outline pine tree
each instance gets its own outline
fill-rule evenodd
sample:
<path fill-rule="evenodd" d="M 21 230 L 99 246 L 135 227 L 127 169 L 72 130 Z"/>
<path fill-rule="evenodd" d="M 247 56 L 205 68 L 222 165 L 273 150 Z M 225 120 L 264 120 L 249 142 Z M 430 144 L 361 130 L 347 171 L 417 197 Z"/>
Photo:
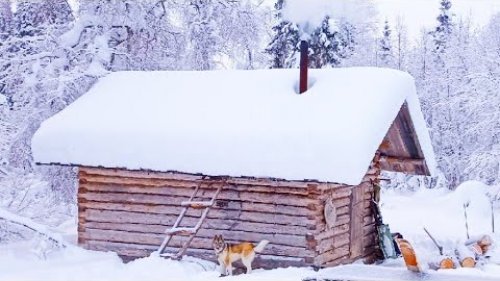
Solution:
<path fill-rule="evenodd" d="M 389 25 L 388 20 L 385 20 L 385 21 L 382 38 L 379 41 L 379 47 L 378 56 L 380 60 L 380 61 L 379 65 L 387 67 L 389 67 L 393 66 L 393 59 L 394 61 L 393 53 L 392 42 L 392 38 L 391 36 L 392 32 Z"/>
<path fill-rule="evenodd" d="M 334 67 L 340 64 L 341 57 L 339 53 L 339 50 L 341 46 L 340 39 L 340 35 L 338 31 L 333 29 L 330 24 L 330 17 L 326 16 L 324 20 L 322 21 L 321 26 L 317 28 L 311 36 L 309 48 L 310 48 L 310 53 L 309 66 L 312 68 L 321 68 L 329 65 Z"/>
<path fill-rule="evenodd" d="M 276 14 L 275 15 L 275 19 L 279 22 L 272 28 L 274 35 L 265 52 L 271 55 L 272 59 L 270 68 L 290 68 L 295 66 L 296 64 L 299 40 L 299 31 L 297 25 L 283 19 L 282 16 L 282 10 L 285 5 L 285 0 L 278 0 L 275 5 Z"/>
<path fill-rule="evenodd" d="M 453 30 L 453 26 L 451 9 L 452 5 L 451 0 L 441 0 L 440 5 L 440 13 L 437 18 L 438 24 L 433 34 L 437 52 L 438 51 L 443 51 L 446 47 L 449 38 Z"/>

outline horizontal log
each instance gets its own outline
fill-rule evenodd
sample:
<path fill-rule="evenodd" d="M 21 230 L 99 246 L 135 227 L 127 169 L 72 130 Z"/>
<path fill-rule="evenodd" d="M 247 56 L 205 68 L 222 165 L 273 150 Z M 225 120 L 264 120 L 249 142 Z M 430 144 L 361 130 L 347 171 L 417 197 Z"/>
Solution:
<path fill-rule="evenodd" d="M 303 207 L 257 203 L 253 203 L 230 201 L 224 203 L 222 207 L 216 205 L 212 207 L 211 212 L 216 210 L 220 212 L 227 211 L 244 211 L 260 213 L 289 215 L 294 213 L 298 217 L 317 216 L 322 213 L 319 211 L 313 211 Z M 113 203 L 92 201 L 82 198 L 79 203 L 81 210 L 88 209 L 98 209 L 107 210 L 128 211 L 142 213 L 170 214 L 177 215 L 183 210 L 176 202 L 165 203 L 165 205 L 152 205 L 145 203 Z M 200 216 L 203 210 L 190 209 L 188 212 L 194 216 Z"/>
<path fill-rule="evenodd" d="M 348 256 L 349 254 L 349 245 L 345 245 L 345 246 L 340 247 L 320 254 L 315 257 L 315 264 L 320 266 L 326 264 L 327 262 L 334 261 L 342 257 Z"/>
<path fill-rule="evenodd" d="M 350 241 L 350 237 L 349 233 L 344 233 L 332 237 L 327 239 L 324 239 L 318 242 L 316 249 L 316 252 L 321 254 L 334 249 L 339 248 L 343 246 L 348 245 Z"/>
<path fill-rule="evenodd" d="M 335 199 L 334 198 L 333 203 L 336 208 L 344 207 L 345 206 L 349 206 L 351 201 L 349 197 L 345 197 L 341 198 Z M 324 207 L 324 204 L 321 205 Z"/>
<path fill-rule="evenodd" d="M 154 246 L 131 244 L 127 243 L 120 243 L 90 240 L 80 245 L 86 249 L 100 251 L 112 251 L 117 253 L 121 256 L 136 258 L 148 256 L 153 252 L 157 250 L 158 247 Z M 307 258 L 288 257 L 268 255 L 258 254 L 252 264 L 253 269 L 262 268 L 270 268 L 296 266 L 307 266 L 311 264 L 306 262 Z M 216 262 L 216 257 L 213 250 L 188 249 L 186 255 Z M 166 248 L 166 252 L 174 252 L 176 248 Z M 236 267 L 242 266 L 241 262 L 236 262 L 232 265 Z"/>
<path fill-rule="evenodd" d="M 229 230 L 225 231 L 209 229 L 201 229 L 197 232 L 196 237 L 212 239 L 216 235 L 221 234 L 225 239 L 233 241 L 243 241 L 257 243 L 264 239 L 265 239 L 276 245 L 280 245 L 300 247 L 307 247 L 306 242 L 305 235 L 282 234 L 274 233 L 261 233 L 257 232 Z M 112 230 L 143 233 L 147 233 L 164 235 L 165 227 L 161 225 L 133 224 L 108 223 L 94 222 L 87 222 L 85 226 L 91 229 Z"/>
<path fill-rule="evenodd" d="M 334 226 L 335 227 L 346 224 L 350 222 L 350 218 L 351 214 L 349 213 L 346 214 L 338 215 L 336 220 Z M 316 224 L 316 234 L 318 234 L 322 232 L 326 232 L 329 231 L 330 228 L 327 226 L 325 221 L 318 221 L 314 224 Z"/>
<path fill-rule="evenodd" d="M 91 175 L 133 178 L 160 180 L 196 181 L 201 181 L 204 175 L 196 174 L 190 174 L 171 172 L 138 171 L 122 169 L 95 168 L 91 167 L 80 167 L 79 172 L 80 177 Z M 324 183 L 313 181 L 290 181 L 278 179 L 264 178 L 254 178 L 234 177 L 230 177 L 227 182 L 230 184 L 245 185 L 258 186 L 283 187 L 299 189 L 307 188 L 313 185 L 322 186 Z"/>
<path fill-rule="evenodd" d="M 215 182 L 202 180 L 198 181 L 188 181 L 168 179 L 155 179 L 139 178 L 119 177 L 95 175 L 82 175 L 79 179 L 79 183 L 82 184 L 90 183 L 100 185 L 112 185 L 120 187 L 129 187 L 143 188 L 148 187 L 152 189 L 168 187 L 174 189 L 184 189 L 188 190 L 199 185 L 201 189 L 216 189 L 223 184 L 223 189 L 241 192 L 253 192 L 269 194 L 281 194 L 309 196 L 313 194 L 320 194 L 320 192 L 315 184 L 309 184 L 302 188 L 279 187 L 252 185 L 245 185 L 226 182 L 224 183 L 219 181 Z"/>
<path fill-rule="evenodd" d="M 288 215 L 276 214 L 258 213 L 246 211 L 231 211 L 214 209 L 209 212 L 207 218 L 209 219 L 224 220 L 228 223 L 241 222 L 250 222 L 265 223 L 275 225 L 283 225 L 306 226 L 304 227 L 315 225 L 314 221 L 308 219 L 304 217 L 296 217 Z M 149 224 L 173 225 L 178 216 L 177 214 L 173 215 L 166 214 L 140 213 L 124 211 L 90 209 L 86 209 L 85 212 L 79 214 L 79 217 L 84 217 L 86 221 L 119 222 L 140 223 L 142 220 Z M 182 222 L 188 227 L 196 225 L 199 217 L 197 214 L 186 213 L 185 218 Z M 119 220 L 117 221 L 107 221 L 106 219 Z M 197 210 L 193 210 L 195 213 Z"/>
<path fill-rule="evenodd" d="M 126 203 L 130 202 L 139 201 L 143 198 L 150 198 L 142 203 L 159 204 L 163 204 L 167 201 L 180 202 L 188 199 L 194 190 L 186 189 L 162 188 L 149 188 L 127 187 L 115 186 L 115 189 L 109 189 L 104 185 L 87 184 L 80 184 L 79 194 L 79 198 L 86 194 L 95 194 L 92 201 L 100 201 L 109 202 L 109 200 L 113 200 L 112 202 L 120 202 Z M 217 199 L 222 200 L 238 201 L 252 203 L 261 203 L 307 207 L 312 204 L 318 204 L 319 200 L 312 198 L 291 194 L 287 195 L 275 194 L 270 194 L 229 190 L 223 190 L 219 195 Z M 206 193 L 204 189 L 196 199 L 208 199 L 212 197 L 215 190 L 210 190 Z M 104 196 L 100 200 L 98 195 Z M 113 192 L 113 190 L 118 190 L 121 192 Z M 115 198 L 120 198 L 120 201 Z"/>
<path fill-rule="evenodd" d="M 348 233 L 350 229 L 350 225 L 348 221 L 347 223 L 340 225 L 336 226 L 333 228 L 326 231 L 323 231 L 318 234 L 315 236 L 317 241 L 322 241 L 320 240 L 328 239 L 336 235 L 342 234 L 344 233 Z"/>
<path fill-rule="evenodd" d="M 204 222 L 201 227 L 206 229 L 229 230 L 254 231 L 264 233 L 280 233 L 287 232 L 299 235 L 304 235 L 315 229 L 317 225 L 301 223 L 304 225 L 297 225 L 301 222 L 295 222 L 291 224 L 281 221 L 280 223 L 276 222 L 266 223 L 261 219 L 257 218 L 252 221 L 225 219 L 219 219 L 208 217 Z M 166 228 L 172 226 L 176 220 L 177 216 L 154 214 L 126 212 L 120 211 L 87 209 L 85 212 L 79 214 L 79 221 L 91 222 L 89 221 L 98 222 L 118 223 L 127 224 L 140 224 L 161 225 Z M 199 219 L 191 217 L 185 217 L 179 226 L 191 227 L 197 223 Z"/>
<path fill-rule="evenodd" d="M 328 262 L 326 262 L 320 266 L 325 268 L 328 267 L 332 267 L 340 265 L 349 264 L 350 264 L 354 261 L 350 259 L 348 254 Z"/>
<path fill-rule="evenodd" d="M 94 229 L 86 228 L 85 232 L 79 234 L 83 240 L 93 240 L 126 243 L 131 243 L 144 245 L 159 246 L 165 238 L 166 235 L 156 234 L 109 230 Z M 313 252 L 304 248 L 280 245 L 277 245 L 270 243 L 264 249 L 262 253 L 264 254 L 280 256 L 305 257 L 309 257 L 313 255 Z M 212 242 L 212 238 L 195 237 L 191 242 L 189 247 L 196 249 L 207 249 L 209 250 L 213 249 Z M 169 247 L 181 248 L 183 245 L 187 241 L 188 237 L 174 236 L 169 243 Z M 228 240 L 229 243 L 234 241 Z"/>
<path fill-rule="evenodd" d="M 352 187 L 343 187 L 341 188 L 335 189 L 329 194 L 328 198 L 334 199 L 345 198 L 350 196 L 352 192 Z"/>

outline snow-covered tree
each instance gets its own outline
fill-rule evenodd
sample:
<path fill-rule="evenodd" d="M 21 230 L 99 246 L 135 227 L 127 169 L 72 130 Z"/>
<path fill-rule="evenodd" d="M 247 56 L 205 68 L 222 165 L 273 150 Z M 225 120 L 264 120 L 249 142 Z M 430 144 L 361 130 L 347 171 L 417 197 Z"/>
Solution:
<path fill-rule="evenodd" d="M 400 70 L 406 70 L 408 66 L 407 65 L 408 42 L 407 28 L 404 22 L 402 17 L 398 17 L 396 22 L 395 31 L 394 58 L 395 56 L 395 67 Z"/>
<path fill-rule="evenodd" d="M 75 78 L 68 74 L 71 59 L 60 46 L 59 36 L 68 30 L 73 20 L 72 12 L 67 2 L 61 0 L 20 1 L 12 18 L 11 31 L 2 43 L 0 55 L 2 93 L 8 98 L 7 106 L 0 106 L 1 160 L 0 186 L 10 186 L 15 180 L 15 189 L 8 189 L 14 203 L 19 198 L 26 198 L 28 194 L 35 196 L 44 197 L 33 190 L 35 182 L 42 182 L 45 176 L 50 179 L 46 183 L 49 190 L 48 196 L 63 203 L 73 200 L 74 176 L 62 177 L 63 169 L 46 169 L 35 166 L 31 154 L 31 137 L 43 120 L 65 107 L 86 89 L 81 83 L 74 83 Z"/>
<path fill-rule="evenodd" d="M 313 68 L 321 68 L 327 66 L 339 66 L 342 57 L 339 51 L 343 45 L 341 41 L 340 34 L 332 24 L 335 25 L 328 15 L 322 22 L 320 27 L 317 28 L 311 36 L 309 47 L 310 51 L 309 58 L 309 66 Z"/>
<path fill-rule="evenodd" d="M 451 0 L 441 0 L 440 5 L 440 13 L 437 18 L 438 24 L 433 34 L 437 52 L 438 51 L 443 51 L 446 47 L 449 38 L 453 30 L 453 23 L 452 19 L 453 15 L 451 11 L 452 5 Z"/>
<path fill-rule="evenodd" d="M 13 17 L 12 13 L 10 0 L 0 0 L 0 40 L 6 40 L 5 39 L 7 38 L 8 34 L 8 33 L 12 31 L 11 27 L 12 21 L 12 17 Z M 0 41 L 0 45 L 1 44 L 3 43 Z"/>
<path fill-rule="evenodd" d="M 219 68 L 224 68 L 231 64 L 236 67 L 241 68 L 253 68 L 253 65 L 256 60 L 256 52 L 260 47 L 260 40 L 263 29 L 261 26 L 262 16 L 258 10 L 257 5 L 250 1 L 245 0 L 239 1 L 223 0 L 225 1 L 207 0 L 192 0 L 184 9 L 184 23 L 186 30 L 188 44 L 186 57 L 187 63 L 191 69 L 204 70 Z"/>
<path fill-rule="evenodd" d="M 274 35 L 266 50 L 266 52 L 272 57 L 271 68 L 291 68 L 296 66 L 297 62 L 297 56 L 299 40 L 300 37 L 298 28 L 296 24 L 283 19 L 282 10 L 286 4 L 284 0 L 278 0 L 275 5 L 275 15 L 276 23 L 272 28 Z"/>
<path fill-rule="evenodd" d="M 392 67 L 394 64 L 394 60 L 392 42 L 392 31 L 389 25 L 389 24 L 388 20 L 385 20 L 381 39 L 379 39 L 379 46 L 378 55 L 379 61 L 378 65 L 388 67 Z"/>

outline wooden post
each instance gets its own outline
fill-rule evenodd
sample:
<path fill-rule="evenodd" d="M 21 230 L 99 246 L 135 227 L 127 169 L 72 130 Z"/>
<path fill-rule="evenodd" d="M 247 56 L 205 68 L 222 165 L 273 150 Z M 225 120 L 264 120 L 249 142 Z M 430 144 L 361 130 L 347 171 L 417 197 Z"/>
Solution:
<path fill-rule="evenodd" d="M 302 40 L 300 44 L 300 72 L 299 93 L 301 94 L 308 90 L 307 89 L 308 85 L 308 45 L 307 41 L 303 40 Z"/>

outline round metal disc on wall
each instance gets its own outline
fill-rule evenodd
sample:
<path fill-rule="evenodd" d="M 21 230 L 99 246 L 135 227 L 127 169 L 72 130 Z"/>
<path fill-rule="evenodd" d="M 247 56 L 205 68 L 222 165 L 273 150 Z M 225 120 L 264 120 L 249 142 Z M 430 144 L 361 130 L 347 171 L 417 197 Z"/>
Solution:
<path fill-rule="evenodd" d="M 333 202 L 333 199 L 330 198 L 325 201 L 324 211 L 324 215 L 326 223 L 329 228 L 333 228 L 334 227 L 336 222 L 337 216 L 336 208 Z"/>

